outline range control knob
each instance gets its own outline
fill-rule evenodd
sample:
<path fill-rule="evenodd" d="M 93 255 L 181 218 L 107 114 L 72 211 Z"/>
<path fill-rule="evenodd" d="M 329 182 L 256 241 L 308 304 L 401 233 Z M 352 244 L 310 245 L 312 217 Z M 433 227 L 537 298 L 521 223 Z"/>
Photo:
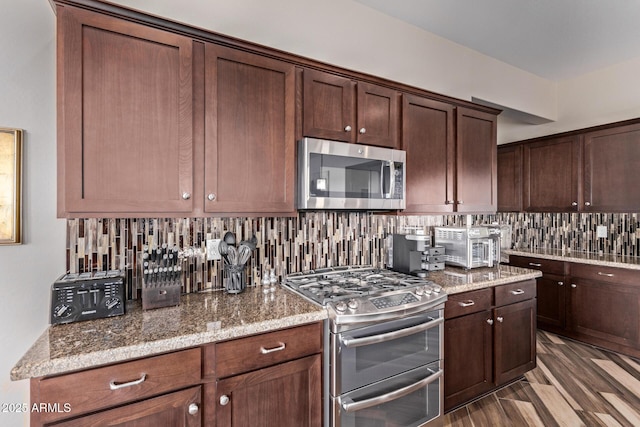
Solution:
<path fill-rule="evenodd" d="M 424 293 L 424 289 L 422 287 L 418 287 L 415 291 L 415 294 L 418 296 L 422 296 Z"/>
<path fill-rule="evenodd" d="M 428 296 L 432 294 L 432 288 L 428 286 L 425 286 L 424 289 L 424 294 Z"/>
<path fill-rule="evenodd" d="M 441 286 L 437 285 L 433 285 L 433 292 L 436 293 L 440 293 L 442 289 Z"/>
<path fill-rule="evenodd" d="M 346 304 L 342 301 L 338 302 L 337 302 L 335 306 L 336 311 L 341 312 L 342 312 L 346 311 L 347 307 L 347 304 Z"/>
<path fill-rule="evenodd" d="M 359 304 L 358 305 L 358 301 L 354 299 L 350 299 L 347 304 L 348 308 L 352 309 L 353 310 L 357 309 Z"/>

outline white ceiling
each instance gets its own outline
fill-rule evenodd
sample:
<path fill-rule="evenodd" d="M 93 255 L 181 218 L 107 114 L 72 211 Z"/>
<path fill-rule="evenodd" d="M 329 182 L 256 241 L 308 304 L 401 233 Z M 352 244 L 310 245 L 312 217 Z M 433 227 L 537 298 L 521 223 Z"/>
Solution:
<path fill-rule="evenodd" d="M 355 0 L 365 5 L 424 29 L 437 35 L 544 78 L 552 80 L 561 80 L 571 78 L 640 56 L 640 0 Z"/>

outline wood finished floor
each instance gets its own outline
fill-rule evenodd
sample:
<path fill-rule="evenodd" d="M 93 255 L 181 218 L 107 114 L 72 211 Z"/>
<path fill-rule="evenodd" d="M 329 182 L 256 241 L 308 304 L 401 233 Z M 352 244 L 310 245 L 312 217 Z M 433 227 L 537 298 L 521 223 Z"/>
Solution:
<path fill-rule="evenodd" d="M 537 368 L 525 374 L 525 378 L 478 400 L 445 415 L 444 426 L 464 427 L 538 426 L 542 427 L 567 426 L 601 426 L 610 427 L 625 426 L 640 427 L 640 361 L 617 353 L 607 351 L 569 340 L 547 332 L 539 331 L 537 337 Z"/>

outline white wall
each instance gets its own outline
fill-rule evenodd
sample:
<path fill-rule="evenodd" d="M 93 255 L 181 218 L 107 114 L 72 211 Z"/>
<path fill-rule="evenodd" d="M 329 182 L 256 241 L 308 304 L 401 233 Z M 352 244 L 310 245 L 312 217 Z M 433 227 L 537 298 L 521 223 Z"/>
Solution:
<path fill-rule="evenodd" d="M 48 311 L 50 284 L 65 270 L 65 221 L 56 218 L 55 109 L 55 40 L 54 15 L 47 0 L 3 0 L 2 23 L 0 27 L 0 95 L 0 126 L 18 128 L 25 130 L 24 147 L 23 218 L 24 244 L 15 246 L 0 246 L 0 355 L 0 404 L 17 403 L 29 403 L 28 381 L 13 382 L 8 379 L 10 370 L 48 325 Z M 0 426 L 28 425 L 27 415 L 0 413 Z"/>

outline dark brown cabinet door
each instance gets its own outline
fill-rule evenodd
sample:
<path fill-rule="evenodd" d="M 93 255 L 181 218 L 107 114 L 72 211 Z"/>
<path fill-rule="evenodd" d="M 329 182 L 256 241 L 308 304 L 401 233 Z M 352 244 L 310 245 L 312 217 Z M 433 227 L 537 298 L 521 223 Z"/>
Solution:
<path fill-rule="evenodd" d="M 402 149 L 406 151 L 406 213 L 452 212 L 454 205 L 452 201 L 454 196 L 454 148 L 453 107 L 449 104 L 410 95 L 403 95 L 402 122 Z"/>
<path fill-rule="evenodd" d="M 544 329 L 551 329 L 556 331 L 565 329 L 566 319 L 566 289 L 568 286 L 564 276 L 558 276 L 549 274 L 545 274 L 537 280 L 537 323 L 539 328 Z"/>
<path fill-rule="evenodd" d="M 216 415 L 218 427 L 244 426 L 261 427 L 283 426 L 300 427 L 320 427 L 322 419 L 321 355 L 317 354 L 289 362 L 231 377 L 217 381 L 216 399 L 212 404 L 217 404 Z"/>
<path fill-rule="evenodd" d="M 210 44 L 205 44 L 205 148 L 204 181 L 205 211 L 215 213 L 294 213 L 295 135 L 295 67 L 291 64 L 257 55 Z"/>
<path fill-rule="evenodd" d="M 493 388 L 493 339 L 492 312 L 487 310 L 445 321 L 444 344 L 445 361 L 444 386 L 444 407 L 447 411 Z"/>
<path fill-rule="evenodd" d="M 570 330 L 584 337 L 594 339 L 593 343 L 602 345 L 608 343 L 639 349 L 640 345 L 640 287 L 613 283 L 609 283 L 573 277 L 569 294 L 569 301 L 570 313 L 569 324 Z"/>
<path fill-rule="evenodd" d="M 532 369 L 536 366 L 536 300 L 533 299 L 496 308 L 494 312 L 495 327 L 494 332 L 495 374 L 495 382 L 497 386 L 514 379 Z"/>
<path fill-rule="evenodd" d="M 456 211 L 461 212 L 495 212 L 497 207 L 497 133 L 496 116 L 494 115 L 465 108 L 458 106 L 456 116 L 457 141 L 456 170 Z"/>
<path fill-rule="evenodd" d="M 580 180 L 580 136 L 571 136 L 550 139 L 523 145 L 523 152 L 524 187 L 523 196 L 524 211 L 544 212 L 577 211 L 580 203 L 578 188 Z"/>
<path fill-rule="evenodd" d="M 398 136 L 399 128 L 399 94 L 395 90 L 375 85 L 359 82 L 357 85 L 357 138 L 356 142 L 364 144 L 380 146 L 397 149 L 400 145 Z"/>
<path fill-rule="evenodd" d="M 312 137 L 349 142 L 355 141 L 356 129 L 355 104 L 355 82 L 347 78 L 309 69 L 305 69 L 303 73 L 303 135 Z"/>
<path fill-rule="evenodd" d="M 201 404 L 201 388 L 198 386 L 149 399 L 136 403 L 82 417 L 69 421 L 46 425 L 50 426 L 71 427 L 104 426 L 125 426 L 148 427 L 166 426 L 185 427 L 198 427 L 202 425 Z"/>
<path fill-rule="evenodd" d="M 497 204 L 497 210 L 503 212 L 517 212 L 522 210 L 522 192 L 523 188 L 522 179 L 522 145 L 516 145 L 516 146 L 498 147 L 497 152 L 497 189 L 498 193 Z"/>
<path fill-rule="evenodd" d="M 637 177 L 640 170 L 640 124 L 636 124 L 591 132 L 584 134 L 584 196 L 581 209 L 585 211 L 600 212 L 640 212 L 640 188 Z"/>
<path fill-rule="evenodd" d="M 192 42 L 190 38 L 103 15 L 60 5 L 57 9 L 58 29 L 58 190 L 60 215 L 84 213 L 90 215 L 130 212 L 147 213 L 188 212 L 192 210 L 193 175 Z"/>

